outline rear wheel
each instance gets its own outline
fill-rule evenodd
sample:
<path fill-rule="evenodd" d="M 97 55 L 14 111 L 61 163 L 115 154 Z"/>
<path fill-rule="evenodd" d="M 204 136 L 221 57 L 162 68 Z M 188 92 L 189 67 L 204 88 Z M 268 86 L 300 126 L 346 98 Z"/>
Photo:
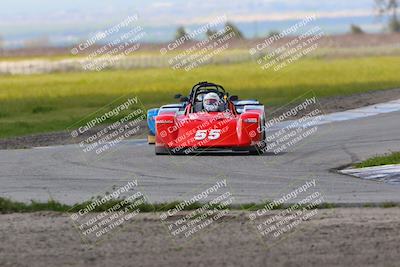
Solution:
<path fill-rule="evenodd" d="M 155 144 L 155 136 L 154 135 L 150 135 L 149 133 L 147 140 L 148 140 L 148 144 Z"/>

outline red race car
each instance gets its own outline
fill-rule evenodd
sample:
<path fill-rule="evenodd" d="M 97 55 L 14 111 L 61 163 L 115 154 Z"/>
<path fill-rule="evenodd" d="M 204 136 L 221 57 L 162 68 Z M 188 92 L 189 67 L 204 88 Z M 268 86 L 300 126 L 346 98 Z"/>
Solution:
<path fill-rule="evenodd" d="M 264 106 L 256 100 L 238 100 L 238 96 L 230 96 L 221 85 L 206 82 L 202 82 L 197 84 L 193 87 L 189 97 L 182 97 L 181 100 L 184 104 L 182 109 L 178 110 L 177 109 L 165 110 L 155 117 L 156 134 L 155 151 L 156 155 L 169 154 L 188 154 L 200 151 L 219 151 L 223 150 L 240 151 L 247 151 L 251 154 L 258 154 L 259 148 L 265 138 L 264 134 L 262 130 L 265 122 Z"/>

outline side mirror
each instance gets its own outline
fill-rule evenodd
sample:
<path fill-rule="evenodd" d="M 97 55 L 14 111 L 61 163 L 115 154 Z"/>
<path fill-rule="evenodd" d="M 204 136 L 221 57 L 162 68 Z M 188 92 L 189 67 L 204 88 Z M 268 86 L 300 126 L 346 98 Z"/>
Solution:
<path fill-rule="evenodd" d="M 174 97 L 174 99 L 180 99 L 182 96 L 182 94 L 176 94 Z"/>
<path fill-rule="evenodd" d="M 189 98 L 187 97 L 181 97 L 180 100 L 180 102 L 188 102 L 189 100 Z"/>
<path fill-rule="evenodd" d="M 238 101 L 239 100 L 238 96 L 234 95 L 233 95 L 229 97 L 229 100 L 232 101 Z"/>

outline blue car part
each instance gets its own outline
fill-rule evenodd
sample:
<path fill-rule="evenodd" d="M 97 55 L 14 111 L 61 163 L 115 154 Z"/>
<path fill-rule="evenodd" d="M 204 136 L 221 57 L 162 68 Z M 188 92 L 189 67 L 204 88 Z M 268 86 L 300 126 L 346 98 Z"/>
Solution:
<path fill-rule="evenodd" d="M 155 136 L 156 132 L 155 122 L 155 118 L 158 114 L 159 112 L 159 108 L 155 108 L 153 109 L 149 109 L 147 112 L 147 122 L 149 131 L 149 135 L 151 135 Z"/>

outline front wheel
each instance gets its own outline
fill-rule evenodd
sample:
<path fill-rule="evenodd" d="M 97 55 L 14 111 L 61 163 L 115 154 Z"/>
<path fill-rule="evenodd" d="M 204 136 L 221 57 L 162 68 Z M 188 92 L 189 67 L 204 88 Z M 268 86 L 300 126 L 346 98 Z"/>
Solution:
<path fill-rule="evenodd" d="M 170 151 L 168 151 L 170 150 L 166 148 L 161 146 L 155 146 L 155 155 L 171 155 Z"/>
<path fill-rule="evenodd" d="M 249 151 L 249 155 L 260 155 L 262 154 L 261 151 L 258 150 L 257 146 L 253 146 L 255 147 L 251 147 L 248 151 Z"/>

